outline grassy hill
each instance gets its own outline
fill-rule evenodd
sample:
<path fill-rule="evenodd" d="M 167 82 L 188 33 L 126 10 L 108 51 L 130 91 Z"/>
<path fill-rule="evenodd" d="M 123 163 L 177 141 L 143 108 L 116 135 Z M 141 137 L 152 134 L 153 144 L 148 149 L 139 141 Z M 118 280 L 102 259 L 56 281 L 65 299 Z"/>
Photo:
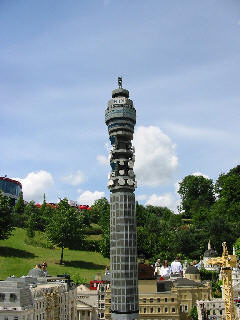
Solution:
<path fill-rule="evenodd" d="M 41 263 L 43 260 L 47 261 L 49 274 L 54 276 L 58 274 L 67 273 L 73 277 L 78 274 L 81 278 L 86 278 L 88 281 L 94 279 L 95 274 L 98 272 L 104 273 L 105 266 L 109 264 L 109 259 L 104 258 L 100 253 L 93 252 L 72 250 L 64 249 L 64 265 L 59 265 L 60 253 L 60 249 L 49 249 L 37 247 L 25 244 L 24 240 L 26 237 L 26 233 L 24 229 L 16 228 L 9 239 L 5 240 L 0 240 L 0 279 L 5 280 L 10 275 L 20 276 L 27 275 L 29 270 L 33 268 L 37 263 Z"/>

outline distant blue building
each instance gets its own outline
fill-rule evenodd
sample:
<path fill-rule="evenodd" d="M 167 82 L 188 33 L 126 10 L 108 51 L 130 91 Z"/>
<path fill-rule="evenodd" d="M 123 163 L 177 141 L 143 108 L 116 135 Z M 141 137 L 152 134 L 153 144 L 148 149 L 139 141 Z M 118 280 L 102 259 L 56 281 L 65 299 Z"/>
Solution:
<path fill-rule="evenodd" d="M 22 185 L 19 181 L 15 180 L 5 177 L 0 177 L 0 189 L 4 194 L 6 196 L 10 197 L 12 205 L 13 204 L 15 204 L 20 195 L 22 191 Z"/>

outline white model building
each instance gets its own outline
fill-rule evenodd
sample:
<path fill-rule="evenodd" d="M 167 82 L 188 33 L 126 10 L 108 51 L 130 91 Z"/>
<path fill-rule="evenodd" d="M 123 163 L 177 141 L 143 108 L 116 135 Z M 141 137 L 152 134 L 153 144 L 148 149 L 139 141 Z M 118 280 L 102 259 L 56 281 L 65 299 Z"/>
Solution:
<path fill-rule="evenodd" d="M 97 320 L 98 318 L 98 299 L 99 295 L 98 290 L 92 290 L 87 286 L 83 284 L 82 284 L 77 287 L 77 319 L 80 320 Z"/>
<path fill-rule="evenodd" d="M 221 299 L 207 300 L 201 300 L 197 301 L 197 305 L 198 319 L 202 319 L 203 314 L 208 315 L 208 316 L 219 320 L 221 319 L 225 319 L 225 305 L 224 300 L 220 298 Z"/>
<path fill-rule="evenodd" d="M 217 271 L 218 273 L 219 269 L 218 266 L 214 265 L 212 265 L 208 264 L 208 260 L 209 258 L 213 258 L 218 256 L 217 252 L 213 249 L 211 247 L 210 239 L 208 243 L 208 248 L 205 252 L 203 257 L 203 261 L 204 267 L 206 270 L 213 271 Z"/>
<path fill-rule="evenodd" d="M 76 295 L 76 288 L 71 282 L 63 277 L 34 278 L 30 277 L 24 277 L 18 278 L 14 277 L 10 277 L 5 280 L 0 282 L 0 320 L 77 320 Z"/>

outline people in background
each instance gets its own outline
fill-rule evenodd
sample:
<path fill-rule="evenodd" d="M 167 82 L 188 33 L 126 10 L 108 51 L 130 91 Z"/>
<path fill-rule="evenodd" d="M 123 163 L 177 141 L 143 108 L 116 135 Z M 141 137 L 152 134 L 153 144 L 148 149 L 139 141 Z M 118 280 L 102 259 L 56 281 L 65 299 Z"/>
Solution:
<path fill-rule="evenodd" d="M 193 266 L 197 268 L 198 268 L 198 264 L 197 260 L 193 260 L 192 265 Z"/>
<path fill-rule="evenodd" d="M 105 271 L 105 275 L 109 275 L 110 273 L 108 266 L 106 266 Z"/>
<path fill-rule="evenodd" d="M 161 261 L 162 260 L 158 259 L 157 260 L 155 263 L 155 267 L 161 267 Z"/>
<path fill-rule="evenodd" d="M 45 275 L 46 276 L 48 276 L 47 265 L 46 261 L 43 261 L 42 264 L 41 268 Z"/>
<path fill-rule="evenodd" d="M 173 262 L 171 264 L 171 274 L 175 275 L 176 276 L 178 275 L 182 277 L 183 275 L 183 269 L 182 265 L 178 256 L 177 256 Z"/>
<path fill-rule="evenodd" d="M 41 270 L 41 266 L 40 264 L 36 264 L 34 268 L 29 271 L 28 276 L 39 278 L 40 277 L 45 277 L 45 275 L 43 271 Z"/>
<path fill-rule="evenodd" d="M 161 261 L 160 259 L 157 259 L 156 263 L 155 261 L 154 272 L 154 276 L 156 277 L 160 276 Z"/>
<path fill-rule="evenodd" d="M 166 260 L 164 260 L 164 263 L 160 269 L 160 276 L 164 278 L 164 279 L 168 279 L 170 276 L 171 272 L 171 268 L 168 264 L 168 261 Z"/>

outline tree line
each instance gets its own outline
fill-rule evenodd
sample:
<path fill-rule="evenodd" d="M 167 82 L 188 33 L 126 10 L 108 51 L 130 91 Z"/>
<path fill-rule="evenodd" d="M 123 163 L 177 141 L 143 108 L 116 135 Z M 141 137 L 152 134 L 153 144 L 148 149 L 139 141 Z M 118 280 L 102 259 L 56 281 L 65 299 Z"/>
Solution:
<path fill-rule="evenodd" d="M 166 207 L 136 205 L 137 233 L 138 253 L 153 261 L 158 258 L 162 259 L 173 260 L 177 254 L 183 259 L 199 259 L 204 253 L 207 248 L 207 243 L 210 240 L 213 247 L 221 256 L 222 252 L 222 242 L 226 241 L 230 252 L 234 244 L 238 255 L 240 252 L 240 164 L 226 173 L 221 173 L 215 183 L 209 178 L 202 176 L 188 175 L 180 182 L 178 191 L 181 201 L 176 214 Z M 93 205 L 92 209 L 98 213 L 94 215 L 101 217 L 100 223 L 102 223 L 103 233 L 102 254 L 109 257 L 109 245 L 110 241 L 109 222 L 109 205 L 106 199 L 100 199 Z"/>
<path fill-rule="evenodd" d="M 240 218 L 240 165 L 232 169 L 227 173 L 220 174 L 215 184 L 212 179 L 201 176 L 188 175 L 180 182 L 178 191 L 181 200 L 177 215 L 166 207 L 152 206 L 146 206 L 136 203 L 136 212 L 138 253 L 153 261 L 157 258 L 171 260 L 178 254 L 182 259 L 200 259 L 207 247 L 208 239 L 220 256 L 222 252 L 222 242 L 226 241 L 230 252 L 234 243 L 238 253 L 240 253 Z M 110 204 L 106 198 L 97 199 L 89 211 L 80 211 L 70 206 L 67 199 L 62 199 L 56 208 L 47 205 L 45 198 L 39 209 L 33 201 L 24 206 L 22 194 L 13 209 L 10 205 L 9 199 L 0 192 L 0 239 L 7 239 L 14 227 L 26 228 L 28 237 L 33 237 L 36 231 L 42 231 L 52 243 L 62 249 L 60 263 L 63 261 L 63 247 L 99 251 L 106 257 L 110 256 Z M 86 235 L 97 231 L 102 234 L 102 238 L 96 246 L 86 246 Z"/>

